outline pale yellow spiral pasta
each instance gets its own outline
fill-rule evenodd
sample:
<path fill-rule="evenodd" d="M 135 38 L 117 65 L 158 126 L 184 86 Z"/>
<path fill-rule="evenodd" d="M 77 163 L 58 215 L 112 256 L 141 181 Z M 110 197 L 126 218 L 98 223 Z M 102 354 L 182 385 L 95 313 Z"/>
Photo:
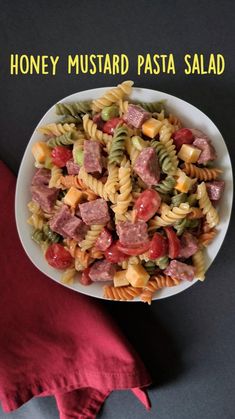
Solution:
<path fill-rule="evenodd" d="M 41 230 L 43 229 L 44 221 L 44 219 L 40 214 L 34 213 L 28 218 L 27 223 L 31 225 L 36 229 Z"/>
<path fill-rule="evenodd" d="M 207 192 L 205 183 L 203 181 L 197 188 L 197 198 L 199 201 L 199 205 L 203 213 L 206 217 L 206 220 L 210 228 L 212 228 L 216 226 L 219 222 L 219 216 L 216 209 L 213 206 L 210 200 Z"/>
<path fill-rule="evenodd" d="M 198 250 L 192 257 L 193 266 L 194 266 L 196 270 L 195 273 L 195 277 L 201 281 L 203 281 L 205 278 L 205 265 L 203 253 L 201 250 Z"/>
<path fill-rule="evenodd" d="M 59 188 L 60 188 L 60 179 L 62 175 L 62 169 L 57 166 L 54 165 L 51 170 L 51 177 L 49 183 L 49 188 L 54 188 L 52 187 Z"/>
<path fill-rule="evenodd" d="M 85 238 L 84 239 L 80 244 L 81 250 L 84 251 L 89 249 L 93 247 L 96 241 L 99 236 L 105 225 L 106 224 L 93 224 L 95 225 L 91 225 L 90 228 L 86 234 Z"/>
<path fill-rule="evenodd" d="M 146 252 L 144 253 L 140 255 L 139 254 L 139 259 L 142 261 L 148 262 L 150 259 L 149 260 L 149 256 L 148 252 Z"/>
<path fill-rule="evenodd" d="M 88 114 L 85 114 L 83 118 L 83 127 L 85 132 L 92 140 L 96 140 L 100 142 L 101 144 L 106 145 L 108 149 L 110 148 L 112 140 L 112 136 L 102 132 L 102 131 L 97 128 L 97 124 L 90 119 Z"/>
<path fill-rule="evenodd" d="M 131 190 L 132 192 L 131 173 L 131 168 L 129 167 L 120 167 L 119 170 L 119 189 L 120 193 L 117 197 L 117 204 L 114 206 L 112 208 L 115 213 L 116 217 L 117 222 L 118 221 L 122 220 L 126 213 L 130 204 L 132 201 L 132 197 Z"/>
<path fill-rule="evenodd" d="M 175 146 L 172 139 L 171 138 L 173 131 L 174 133 L 174 128 L 168 121 L 164 123 L 163 124 L 159 133 L 159 141 L 165 145 L 168 155 L 171 161 L 171 168 L 170 172 L 168 172 L 169 175 L 173 175 L 176 173 L 179 161 L 178 160 L 176 151 Z"/>
<path fill-rule="evenodd" d="M 66 133 L 70 132 L 74 132 L 76 129 L 76 127 L 74 123 L 69 123 L 71 124 L 65 123 L 66 124 L 57 123 L 59 124 L 53 123 L 49 123 L 51 124 L 48 124 L 39 128 L 38 129 L 39 132 L 45 135 L 50 136 L 59 136 Z"/>
<path fill-rule="evenodd" d="M 177 207 L 173 207 L 171 210 L 168 205 L 164 204 L 161 205 L 161 216 L 156 216 L 151 220 L 150 221 L 149 226 L 150 226 L 149 230 L 155 229 L 161 227 L 172 225 L 177 222 L 186 217 L 190 212 L 190 207 L 188 203 L 182 203 Z"/>
<path fill-rule="evenodd" d="M 160 113 L 158 112 L 154 112 L 152 113 L 152 117 L 159 120 L 159 121 L 163 121 L 165 118 L 165 112 L 163 108 Z"/>
<path fill-rule="evenodd" d="M 131 138 L 127 138 L 125 141 L 125 145 L 126 149 L 131 161 L 131 162 L 133 166 L 140 153 L 140 151 L 135 148 L 132 142 L 132 140 Z"/>
<path fill-rule="evenodd" d="M 39 215 L 42 215 L 42 211 L 39 205 L 39 204 L 34 201 L 30 201 L 27 205 L 28 208 L 31 213 Z"/>
<path fill-rule="evenodd" d="M 131 92 L 133 83 L 132 81 L 124 81 L 124 82 L 113 88 L 109 90 L 100 98 L 92 101 L 92 110 L 95 112 L 99 112 L 105 107 L 112 105 L 113 103 L 117 103 L 121 98 L 122 100 L 125 96 L 129 96 Z"/>
<path fill-rule="evenodd" d="M 201 181 L 205 181 L 216 180 L 223 171 L 219 169 L 215 168 L 200 168 L 195 165 L 191 163 L 184 163 L 182 169 L 188 176 L 192 178 L 196 178 Z"/>
<path fill-rule="evenodd" d="M 91 175 L 86 172 L 84 168 L 85 167 L 82 167 L 79 172 L 79 177 L 89 189 L 93 191 L 94 193 L 107 201 L 111 201 L 112 203 L 116 203 L 117 195 L 118 194 L 108 194 L 105 189 L 105 184 L 104 184 L 99 180 L 98 180 Z"/>
<path fill-rule="evenodd" d="M 76 273 L 76 269 L 73 267 L 69 267 L 71 268 L 67 268 L 63 273 L 61 277 L 61 281 L 63 284 L 72 285 L 74 281 Z"/>
<path fill-rule="evenodd" d="M 126 270 L 128 267 L 128 265 L 138 265 L 139 263 L 139 257 L 137 256 L 130 256 L 128 259 L 118 263 L 118 265 L 122 267 L 122 269 Z"/>
<path fill-rule="evenodd" d="M 129 104 L 128 100 L 124 100 L 120 99 L 118 102 L 119 108 L 119 113 L 120 117 L 128 111 L 128 108 Z"/>
<path fill-rule="evenodd" d="M 113 164 L 109 164 L 107 168 L 108 172 L 108 176 L 107 180 L 105 184 L 105 189 L 108 194 L 115 194 L 118 188 L 119 183 L 118 170 L 119 170 L 117 166 Z"/>

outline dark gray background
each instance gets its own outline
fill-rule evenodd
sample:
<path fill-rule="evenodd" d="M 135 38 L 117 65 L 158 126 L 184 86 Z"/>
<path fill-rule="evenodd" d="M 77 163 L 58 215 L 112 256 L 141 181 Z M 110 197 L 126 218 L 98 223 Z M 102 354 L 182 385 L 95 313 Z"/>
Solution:
<path fill-rule="evenodd" d="M 127 53 L 131 63 L 130 70 L 126 78 L 135 80 L 135 85 L 164 91 L 182 98 L 198 107 L 212 119 L 221 131 L 233 160 L 235 156 L 234 123 L 235 81 L 235 59 L 234 55 L 235 35 L 234 25 L 235 9 L 233 1 L 145 1 L 141 0 L 129 1 L 33 1 L 27 0 L 7 2 L 0 0 L 0 32 L 1 38 L 0 61 L 1 108 L 0 117 L 0 157 L 17 173 L 24 150 L 35 126 L 48 108 L 63 97 L 81 90 L 97 87 L 114 85 L 121 80 L 119 76 L 94 75 L 70 76 L 65 73 L 65 66 L 59 66 L 57 76 L 23 76 L 13 77 L 9 75 L 9 54 L 14 53 L 60 55 L 62 61 L 70 53 Z M 148 414 L 129 391 L 115 392 L 110 396 L 98 417 L 104 419 L 154 418 L 163 419 L 231 419 L 235 417 L 235 372 L 234 361 L 235 337 L 234 328 L 235 266 L 234 219 L 219 254 L 207 274 L 206 283 L 198 284 L 181 294 L 167 300 L 154 302 L 150 308 L 140 303 L 132 304 L 103 302 L 104 306 L 118 322 L 121 328 L 139 352 L 153 376 L 154 384 L 149 393 L 152 401 L 152 410 Z M 226 60 L 226 70 L 222 76 L 184 76 L 181 60 L 185 53 L 222 53 Z M 135 67 L 136 55 L 148 53 L 174 53 L 177 66 L 177 75 L 138 76 Z M 53 398 L 32 400 L 17 411 L 9 415 L 0 412 L 0 418 L 59 418 Z"/>

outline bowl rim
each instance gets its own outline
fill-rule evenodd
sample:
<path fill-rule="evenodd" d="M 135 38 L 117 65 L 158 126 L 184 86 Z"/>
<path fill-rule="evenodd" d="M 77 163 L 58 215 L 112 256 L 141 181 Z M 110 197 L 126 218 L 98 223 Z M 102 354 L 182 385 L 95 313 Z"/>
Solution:
<path fill-rule="evenodd" d="M 93 297 L 109 301 L 117 301 L 115 300 L 108 300 L 102 296 L 95 293 L 89 292 L 90 286 L 84 287 L 84 290 L 75 288 L 75 286 L 63 283 L 55 278 L 56 271 L 58 275 L 58 270 L 54 270 L 54 275 L 47 272 L 37 265 L 36 261 L 32 257 L 30 250 L 23 238 L 22 221 L 17 207 L 20 200 L 20 183 L 21 183 L 26 161 L 34 138 L 38 128 L 43 122 L 45 118 L 49 116 L 52 112 L 54 113 L 56 103 L 64 103 L 74 101 L 76 96 L 79 95 L 90 97 L 90 99 L 80 99 L 83 100 L 91 100 L 95 96 L 99 97 L 104 93 L 116 86 L 109 87 L 102 87 L 76 92 L 62 98 L 50 107 L 44 114 L 34 129 L 26 147 L 21 162 L 17 178 L 15 197 L 15 217 L 18 234 L 22 245 L 27 255 L 36 268 L 47 277 L 64 286 L 77 292 Z M 163 96 L 165 100 L 170 101 L 171 99 L 179 101 L 193 111 L 194 110 L 202 114 L 202 116 L 207 118 L 212 126 L 219 134 L 222 139 L 222 144 L 226 151 L 226 157 L 228 161 L 228 167 L 230 175 L 229 207 L 229 211 L 227 215 L 225 230 L 223 232 L 223 236 L 212 259 L 207 263 L 207 271 L 215 260 L 221 248 L 227 233 L 230 224 L 233 204 L 233 173 L 230 155 L 225 141 L 220 131 L 213 121 L 205 113 L 195 106 L 181 98 L 168 93 L 157 90 L 138 87 L 133 87 L 131 97 L 136 94 L 140 93 L 146 94 Z M 199 281 L 197 277 L 191 282 L 188 281 L 182 289 L 181 289 L 180 285 L 168 288 L 168 292 L 167 295 L 162 295 L 161 291 L 158 295 L 153 296 L 153 301 L 155 300 L 164 299 L 178 294 L 186 290 Z M 138 302 L 140 301 L 139 297 L 132 300 L 129 300 L 125 302 Z M 100 288 L 102 288 L 105 283 L 101 282 Z M 167 107 L 170 108 L 171 103 L 167 103 Z M 29 228 L 32 227 L 28 225 Z"/>

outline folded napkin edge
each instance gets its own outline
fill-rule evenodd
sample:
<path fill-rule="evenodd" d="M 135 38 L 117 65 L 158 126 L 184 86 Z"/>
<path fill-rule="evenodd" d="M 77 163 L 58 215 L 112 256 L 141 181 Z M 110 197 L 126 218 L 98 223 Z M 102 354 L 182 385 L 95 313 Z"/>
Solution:
<path fill-rule="evenodd" d="M 51 379 L 50 385 L 43 380 L 41 383 L 37 378 L 37 382 L 25 386 L 25 383 L 19 384 L 14 389 L 5 392 L 1 392 L 0 399 L 2 407 L 5 412 L 9 412 L 17 409 L 25 403 L 32 399 L 33 397 L 54 396 L 55 394 L 64 393 L 84 388 L 91 388 L 100 391 L 129 390 L 146 387 L 152 384 L 151 379 L 144 370 L 141 378 L 141 371 L 137 373 L 133 372 L 124 374 L 120 373 L 96 372 L 82 374 L 78 371 L 73 373 L 73 377 L 69 376 L 70 384 L 67 384 L 68 377 L 62 376 Z M 102 389 L 98 387 L 96 377 L 99 377 L 100 382 L 102 382 Z M 140 399 L 134 390 L 134 394 Z"/>

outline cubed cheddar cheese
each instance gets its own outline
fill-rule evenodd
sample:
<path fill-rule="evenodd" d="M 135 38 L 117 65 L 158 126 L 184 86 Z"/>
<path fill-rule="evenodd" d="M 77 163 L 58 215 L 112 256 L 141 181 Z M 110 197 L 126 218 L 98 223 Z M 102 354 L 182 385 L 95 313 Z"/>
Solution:
<path fill-rule="evenodd" d="M 126 270 L 121 270 L 123 271 L 117 271 L 114 275 L 113 279 L 114 285 L 114 287 L 117 287 L 129 285 L 129 282 L 126 277 Z"/>
<path fill-rule="evenodd" d="M 187 144 L 183 144 L 178 154 L 178 157 L 182 160 L 187 163 L 196 163 L 202 151 L 194 146 Z"/>
<path fill-rule="evenodd" d="M 179 191 L 179 192 L 186 193 L 190 190 L 192 186 L 196 181 L 196 179 L 192 179 L 186 175 L 183 171 L 180 170 L 179 172 L 179 176 L 176 183 L 175 188 L 175 189 Z"/>
<path fill-rule="evenodd" d="M 150 276 L 141 264 L 136 264 L 138 265 L 129 265 L 126 273 L 126 277 L 130 284 L 134 287 L 141 288 L 145 286 L 146 286 L 147 283 L 150 277 Z"/>
<path fill-rule="evenodd" d="M 39 142 L 34 143 L 32 149 L 32 153 L 37 163 L 44 163 L 47 158 L 50 157 L 51 153 L 51 149 L 46 143 L 42 141 L 37 141 Z"/>
<path fill-rule="evenodd" d="M 148 137 L 153 139 L 159 132 L 162 125 L 162 121 L 160 121 L 154 118 L 151 118 L 142 124 L 142 133 Z"/>
<path fill-rule="evenodd" d="M 64 197 L 64 200 L 63 200 L 65 204 L 74 208 L 82 201 L 83 197 L 83 192 L 79 191 L 79 190 L 72 186 L 68 191 Z"/>

